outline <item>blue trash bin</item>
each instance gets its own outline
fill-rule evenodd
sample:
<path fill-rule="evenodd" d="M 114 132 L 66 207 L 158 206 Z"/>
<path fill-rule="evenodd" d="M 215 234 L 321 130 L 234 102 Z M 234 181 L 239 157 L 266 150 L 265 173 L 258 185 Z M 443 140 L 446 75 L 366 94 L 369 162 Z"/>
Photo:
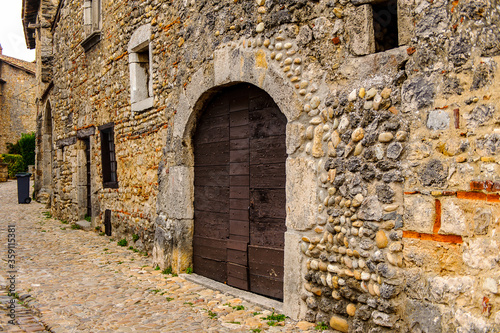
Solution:
<path fill-rule="evenodd" d="M 31 173 L 19 173 L 15 175 L 17 179 L 18 195 L 18 203 L 21 204 L 28 204 L 31 202 L 30 191 L 30 181 Z"/>

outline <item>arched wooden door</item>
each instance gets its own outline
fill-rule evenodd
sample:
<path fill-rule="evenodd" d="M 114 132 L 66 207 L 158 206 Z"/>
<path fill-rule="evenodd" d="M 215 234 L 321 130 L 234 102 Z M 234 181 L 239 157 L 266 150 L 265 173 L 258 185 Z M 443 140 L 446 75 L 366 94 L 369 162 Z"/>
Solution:
<path fill-rule="evenodd" d="M 279 299 L 283 299 L 283 270 L 285 219 L 285 168 L 286 154 L 285 139 L 286 119 L 270 96 L 259 88 L 249 84 L 239 84 L 223 90 L 210 101 L 199 120 L 193 140 L 195 163 L 194 234 L 193 251 L 194 271 L 199 274 L 235 287 Z"/>

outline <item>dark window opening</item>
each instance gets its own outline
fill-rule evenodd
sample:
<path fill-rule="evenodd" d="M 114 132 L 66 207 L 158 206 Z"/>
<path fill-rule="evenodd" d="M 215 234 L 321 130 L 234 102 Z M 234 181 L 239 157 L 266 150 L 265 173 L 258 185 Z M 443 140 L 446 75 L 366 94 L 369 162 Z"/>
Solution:
<path fill-rule="evenodd" d="M 140 82 L 143 86 L 142 88 L 144 89 L 145 95 L 140 97 L 146 98 L 151 97 L 150 90 L 149 92 L 150 78 L 150 73 L 149 68 L 150 70 L 149 57 L 149 47 L 147 47 L 139 52 L 138 51 L 139 64 L 142 71 L 142 76 L 143 74 L 144 78 L 142 82 Z"/>
<path fill-rule="evenodd" d="M 105 188 L 118 188 L 118 185 L 116 171 L 117 165 L 116 160 L 114 140 L 114 134 L 113 125 L 105 125 L 100 128 L 101 138 L 101 150 L 102 164 L 103 186 Z"/>
<path fill-rule="evenodd" d="M 375 47 L 377 53 L 398 47 L 398 28 L 397 5 L 397 0 L 388 0 L 390 1 L 385 1 L 372 5 L 374 20 L 373 18 L 375 41 Z"/>

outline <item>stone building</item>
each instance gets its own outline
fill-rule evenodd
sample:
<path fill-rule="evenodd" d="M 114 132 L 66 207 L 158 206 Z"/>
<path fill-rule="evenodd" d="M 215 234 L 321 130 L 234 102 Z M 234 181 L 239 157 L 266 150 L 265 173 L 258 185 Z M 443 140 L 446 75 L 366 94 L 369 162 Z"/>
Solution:
<path fill-rule="evenodd" d="M 7 153 L 6 143 L 16 143 L 23 133 L 35 132 L 36 122 L 36 109 L 35 100 L 37 91 L 36 89 L 35 64 L 11 57 L 2 54 L 2 48 L 0 45 L 0 148 L 0 154 Z"/>
<path fill-rule="evenodd" d="M 93 225 L 152 254 L 155 264 L 181 272 L 187 269 L 236 287 L 283 300 L 286 315 L 329 324 L 339 332 L 490 332 L 500 329 L 499 265 L 500 119 L 499 105 L 500 5 L 494 0 L 447 1 L 443 0 L 314 0 L 176 1 L 24 0 L 24 19 L 29 45 L 38 49 L 38 81 L 46 86 L 39 92 L 37 190 L 50 202 L 53 216 L 74 221 L 91 215 Z"/>

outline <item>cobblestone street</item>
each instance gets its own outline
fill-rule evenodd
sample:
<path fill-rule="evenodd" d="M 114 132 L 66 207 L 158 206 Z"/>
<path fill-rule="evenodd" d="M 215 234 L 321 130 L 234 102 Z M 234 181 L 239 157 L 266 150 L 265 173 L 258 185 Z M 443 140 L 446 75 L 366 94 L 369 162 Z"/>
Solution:
<path fill-rule="evenodd" d="M 288 320 L 275 323 L 265 318 L 273 313 L 255 305 L 190 282 L 181 277 L 174 277 L 152 267 L 151 259 L 129 249 L 130 244 L 125 247 L 117 246 L 117 239 L 100 235 L 96 232 L 73 229 L 70 225 L 49 217 L 43 205 L 33 202 L 28 205 L 17 204 L 17 193 L 16 180 L 0 184 L 0 237 L 3 247 L 0 283 L 4 292 L 0 294 L 0 305 L 3 311 L 0 330 L 12 332 L 28 332 L 43 331 L 68 333 L 74 332 L 299 332 L 303 328 L 316 333 L 313 325 L 304 322 L 298 323 Z M 8 310 L 9 298 L 5 290 L 8 284 L 7 247 L 8 225 L 15 225 L 16 253 L 15 281 L 16 325 L 9 324 Z"/>

